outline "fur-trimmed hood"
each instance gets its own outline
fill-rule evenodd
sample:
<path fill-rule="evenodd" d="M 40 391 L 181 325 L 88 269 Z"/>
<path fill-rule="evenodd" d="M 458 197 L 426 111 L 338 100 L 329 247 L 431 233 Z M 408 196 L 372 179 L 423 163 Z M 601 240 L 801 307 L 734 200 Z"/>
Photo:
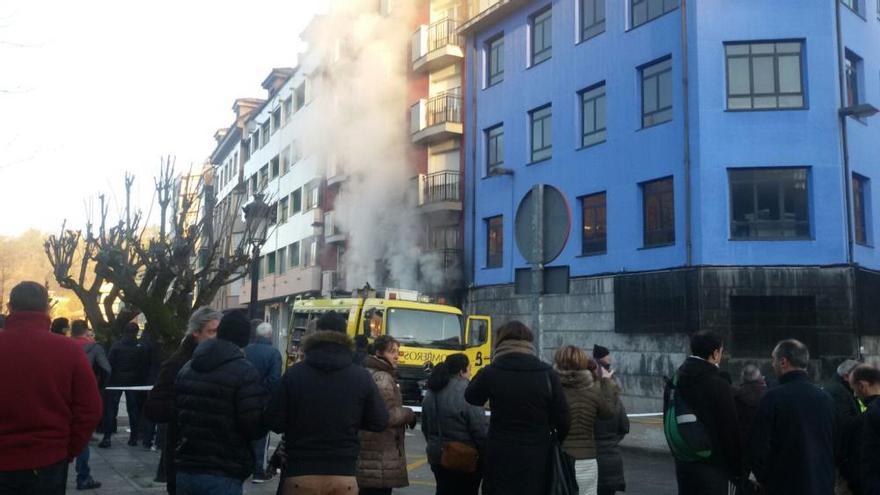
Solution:
<path fill-rule="evenodd" d="M 559 377 L 561 383 L 564 388 L 578 389 L 591 387 L 594 385 L 595 381 L 591 372 L 587 370 L 556 370 L 556 372 Z"/>
<path fill-rule="evenodd" d="M 346 334 L 333 331 L 318 331 L 306 337 L 303 341 L 302 348 L 305 355 L 305 362 L 310 366 L 323 371 L 334 371 L 351 365 L 353 361 L 353 340 Z"/>

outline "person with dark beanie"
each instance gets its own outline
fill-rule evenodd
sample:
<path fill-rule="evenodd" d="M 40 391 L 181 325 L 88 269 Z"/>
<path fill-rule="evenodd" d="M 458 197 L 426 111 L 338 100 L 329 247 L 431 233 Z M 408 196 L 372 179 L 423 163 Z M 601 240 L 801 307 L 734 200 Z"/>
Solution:
<path fill-rule="evenodd" d="M 243 349 L 250 342 L 250 322 L 242 311 L 232 311 L 220 320 L 216 339 L 208 339 L 197 346 L 191 359 L 179 372 L 175 385 L 178 438 L 176 446 L 176 492 L 180 495 L 239 495 L 243 493 L 242 482 L 253 473 L 255 460 L 251 442 L 265 435 L 266 430 L 262 425 L 262 414 L 269 397 L 258 371 L 245 357 Z"/>
<path fill-rule="evenodd" d="M 59 318 L 55 318 L 51 323 L 50 331 L 54 334 L 63 336 L 67 336 L 70 328 L 69 319 L 61 317 Z"/>
<path fill-rule="evenodd" d="M 316 331 L 305 338 L 302 344 L 304 358 L 288 369 L 271 399 L 265 415 L 266 424 L 275 432 L 284 434 L 287 463 L 283 466 L 280 493 L 287 495 L 298 495 L 318 493 L 333 495 L 359 493 L 355 476 L 360 444 L 358 433 L 361 429 L 378 432 L 386 428 L 389 418 L 384 403 L 374 382 L 364 368 L 353 363 L 353 342 L 346 332 L 346 321 L 332 310 L 317 319 Z"/>
<path fill-rule="evenodd" d="M 0 336 L 0 440 L 0 495 L 36 494 L 53 495 L 65 493 L 69 463 L 82 452 L 101 417 L 101 400 L 95 378 L 85 353 L 77 342 L 50 332 L 49 297 L 46 288 L 38 283 L 27 281 L 16 285 L 10 293 L 8 305 L 11 313 Z"/>
<path fill-rule="evenodd" d="M 480 469 L 473 473 L 463 473 L 446 469 L 441 464 L 443 442 L 460 442 L 471 446 L 484 454 L 488 436 L 488 421 L 483 408 L 469 404 L 465 400 L 464 395 L 471 373 L 471 367 L 468 357 L 462 353 L 448 355 L 445 361 L 435 366 L 427 382 L 427 392 L 422 403 L 422 431 L 426 439 L 426 454 L 437 484 L 436 495 L 477 495 L 482 478 Z"/>
<path fill-rule="evenodd" d="M 530 328 L 518 321 L 512 321 L 499 327 L 491 363 L 478 372 L 465 391 L 465 399 L 472 405 L 483 406 L 488 400 L 492 408 L 485 468 L 484 492 L 488 495 L 545 495 L 548 490 L 549 474 L 547 470 L 551 444 L 551 432 L 555 431 L 560 442 L 565 441 L 570 425 L 569 407 L 558 376 L 549 365 L 540 360 L 533 342 L 534 338 Z"/>

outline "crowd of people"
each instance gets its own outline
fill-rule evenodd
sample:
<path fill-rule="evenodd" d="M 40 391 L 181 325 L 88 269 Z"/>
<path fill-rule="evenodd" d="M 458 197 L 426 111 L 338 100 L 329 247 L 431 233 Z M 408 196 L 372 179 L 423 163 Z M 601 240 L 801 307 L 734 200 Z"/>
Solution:
<path fill-rule="evenodd" d="M 400 343 L 390 336 L 357 342 L 348 335 L 346 318 L 334 312 L 324 313 L 303 340 L 300 359 L 282 375 L 282 356 L 272 343 L 273 327 L 234 311 L 223 314 L 205 306 L 194 311 L 178 349 L 163 362 L 158 346 L 133 323 L 106 354 L 83 321 L 49 320 L 48 294 L 42 285 L 26 281 L 13 288 L 0 337 L 0 374 L 17 378 L 0 381 L 0 398 L 16 397 L 14 407 L 0 407 L 0 494 L 64 494 L 69 463 L 75 461 L 77 489 L 101 486 L 89 474 L 89 441 L 95 431 L 102 436 L 98 447 L 111 448 L 121 394 L 126 396 L 130 431 L 128 445 L 161 449 L 157 479 L 167 481 L 167 493 L 185 495 L 241 495 L 245 481 L 267 483 L 280 471 L 276 493 L 289 495 L 386 494 L 409 485 L 405 447 L 406 428 L 416 428 L 417 413 L 403 404 L 397 378 Z M 491 363 L 474 376 L 467 355 L 456 352 L 432 368 L 421 409 L 421 430 L 426 440 L 426 457 L 436 480 L 436 494 L 545 495 L 553 476 L 551 459 L 568 464 L 578 494 L 609 495 L 627 490 L 619 444 L 630 428 L 608 349 L 596 345 L 590 353 L 572 344 L 558 348 L 550 365 L 540 359 L 529 327 L 514 320 L 497 329 Z M 769 388 L 757 364 L 743 366 L 739 387 L 719 367 L 724 353 L 723 338 L 711 332 L 698 332 L 691 337 L 691 352 L 670 383 L 666 402 L 679 408 L 674 423 L 702 433 L 706 441 L 691 455 L 683 455 L 687 441 L 675 445 L 675 472 L 680 494 L 770 493 L 880 495 L 880 369 L 848 359 L 837 368 L 837 377 L 823 389 L 810 381 L 808 348 L 796 340 L 780 341 L 771 354 L 778 385 Z M 268 432 L 280 433 L 282 441 L 269 456 Z M 153 385 L 147 395 L 137 389 L 142 385 Z"/>

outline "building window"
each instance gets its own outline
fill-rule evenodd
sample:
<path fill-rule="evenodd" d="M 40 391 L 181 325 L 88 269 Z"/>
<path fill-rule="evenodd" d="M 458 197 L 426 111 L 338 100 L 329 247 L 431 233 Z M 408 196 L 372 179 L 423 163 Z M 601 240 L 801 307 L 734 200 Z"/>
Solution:
<path fill-rule="evenodd" d="M 643 205 L 643 241 L 645 247 L 666 245 L 675 243 L 675 224 L 673 182 L 671 177 L 663 179 L 642 183 Z"/>
<path fill-rule="evenodd" d="M 302 108 L 305 104 L 305 82 L 301 83 L 294 91 L 294 112 L 295 112 Z"/>
<path fill-rule="evenodd" d="M 272 114 L 272 133 L 276 132 L 281 126 L 281 109 L 279 106 Z"/>
<path fill-rule="evenodd" d="M 867 215 L 867 211 L 870 211 L 868 199 L 870 181 L 867 178 L 857 174 L 853 174 L 852 178 L 854 221 L 854 233 L 856 242 L 863 245 L 868 245 Z"/>
<path fill-rule="evenodd" d="M 500 124 L 486 130 L 486 134 L 487 172 L 497 167 L 503 166 L 504 160 L 504 143 L 503 139 L 504 135 L 503 126 L 504 125 Z"/>
<path fill-rule="evenodd" d="M 284 247 L 276 252 L 277 258 L 277 268 L 278 274 L 284 274 L 287 268 L 287 264 L 286 257 L 287 251 Z"/>
<path fill-rule="evenodd" d="M 304 187 L 305 193 L 305 205 L 304 209 L 307 211 L 318 207 L 319 203 L 320 188 L 319 184 L 311 184 Z"/>
<path fill-rule="evenodd" d="M 743 43 L 729 43 L 725 45 L 727 76 L 727 107 L 731 110 L 776 109 L 803 108 L 805 104 L 802 65 L 803 41 L 781 41 L 777 42 Z"/>
<path fill-rule="evenodd" d="M 606 252 L 607 246 L 606 209 L 606 193 L 604 192 L 582 197 L 582 254 L 594 254 Z"/>
<path fill-rule="evenodd" d="M 282 126 L 287 124 L 292 114 L 292 97 L 289 97 L 283 101 L 282 106 Z"/>
<path fill-rule="evenodd" d="M 606 141 L 606 108 L 605 83 L 603 82 L 581 92 L 582 112 L 582 139 L 581 146 L 585 147 Z"/>
<path fill-rule="evenodd" d="M 287 222 L 289 209 L 288 210 L 289 201 L 289 197 L 285 197 L 280 200 L 279 205 L 279 222 L 283 224 Z"/>
<path fill-rule="evenodd" d="M 631 12 L 631 20 L 632 28 L 637 27 L 661 16 L 677 8 L 679 3 L 678 0 L 631 0 L 630 8 Z"/>
<path fill-rule="evenodd" d="M 845 50 L 845 69 L 847 107 L 854 106 L 860 104 L 860 75 L 862 67 L 862 59 L 857 55 L 849 50 Z"/>
<path fill-rule="evenodd" d="M 270 136 L 270 121 L 268 120 L 262 124 L 261 131 L 261 142 L 260 147 L 264 146 L 268 143 Z"/>
<path fill-rule="evenodd" d="M 280 160 L 278 156 L 275 156 L 270 162 L 270 179 L 274 179 L 280 175 Z"/>
<path fill-rule="evenodd" d="M 277 253 L 273 252 L 268 254 L 266 258 L 267 262 L 267 274 L 274 274 L 276 271 L 276 254 Z"/>
<path fill-rule="evenodd" d="M 303 249 L 302 247 L 302 265 L 305 267 L 315 266 L 317 263 L 317 238 L 313 237 L 302 240 Z"/>
<path fill-rule="evenodd" d="M 641 68 L 642 92 L 642 127 L 645 128 L 667 122 L 672 119 L 673 94 L 672 73 L 672 59 L 668 57 L 662 60 L 654 62 Z"/>
<path fill-rule="evenodd" d="M 504 39 L 503 34 L 493 39 L 487 43 L 486 52 L 487 78 L 487 86 L 491 86 L 502 82 L 504 77 Z"/>
<path fill-rule="evenodd" d="M 850 9 L 854 12 L 858 14 L 860 13 L 860 0 L 840 0 L 842 4 L 849 8 Z"/>
<path fill-rule="evenodd" d="M 302 189 L 298 188 L 292 192 L 291 196 L 291 200 L 290 215 L 302 212 Z"/>
<path fill-rule="evenodd" d="M 250 154 L 252 155 L 259 149 L 260 145 L 260 129 L 258 128 L 253 132 L 250 142 L 251 146 L 250 147 Z"/>
<path fill-rule="evenodd" d="M 258 178 L 257 174 L 255 174 L 251 176 L 250 181 L 250 189 L 251 195 L 255 195 L 259 190 Z"/>
<path fill-rule="evenodd" d="M 604 32 L 605 30 L 605 0 L 580 0 L 581 22 L 581 42 Z"/>
<path fill-rule="evenodd" d="M 549 7 L 541 12 L 533 16 L 531 20 L 531 65 L 536 65 L 552 57 L 552 8 Z"/>
<path fill-rule="evenodd" d="M 276 202 L 269 207 L 269 212 L 267 220 L 269 225 L 273 226 L 277 224 L 278 216 L 278 203 Z"/>
<path fill-rule="evenodd" d="M 282 152 L 280 156 L 281 160 L 281 174 L 284 175 L 288 173 L 290 169 L 290 148 L 286 147 Z"/>
<path fill-rule="evenodd" d="M 487 253 L 486 268 L 497 268 L 502 266 L 503 262 L 503 218 L 501 215 L 486 219 L 487 237 Z"/>
<path fill-rule="evenodd" d="M 531 134 L 531 163 L 537 162 L 551 158 L 552 154 L 552 108 L 549 104 L 530 112 Z"/>
<path fill-rule="evenodd" d="M 264 189 L 267 185 L 269 180 L 269 168 L 268 164 L 267 164 L 260 168 L 259 174 L 260 190 Z"/>
<path fill-rule="evenodd" d="M 288 246 L 288 254 L 289 266 L 295 267 L 300 265 L 300 242 L 295 242 Z"/>
<path fill-rule="evenodd" d="M 729 175 L 731 202 L 731 238 L 736 239 L 804 239 L 810 237 L 810 231 L 807 189 L 807 168 L 752 168 L 750 169 L 729 169 Z"/>

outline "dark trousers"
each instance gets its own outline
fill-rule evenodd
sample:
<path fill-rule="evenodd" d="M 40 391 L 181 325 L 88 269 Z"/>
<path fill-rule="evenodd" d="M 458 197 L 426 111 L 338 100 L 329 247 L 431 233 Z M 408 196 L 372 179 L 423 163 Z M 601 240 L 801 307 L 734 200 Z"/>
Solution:
<path fill-rule="evenodd" d="M 102 430 L 106 439 L 113 433 L 116 433 L 119 404 L 123 391 L 119 390 L 107 390 L 106 395 L 104 415 L 104 424 Z M 126 408 L 129 419 L 129 427 L 131 431 L 130 438 L 134 439 L 138 438 L 138 428 L 140 412 L 140 405 L 138 392 L 132 391 L 124 391 L 126 399 Z"/>
<path fill-rule="evenodd" d="M 75 463 L 76 481 L 77 485 L 83 485 L 90 477 L 90 468 L 89 464 L 90 454 L 90 446 L 87 444 L 80 455 L 76 457 Z"/>
<path fill-rule="evenodd" d="M 676 475 L 679 495 L 728 495 L 728 477 L 726 472 L 723 468 L 704 462 L 696 462 L 692 463 L 676 462 Z"/>
<path fill-rule="evenodd" d="M 391 495 L 392 491 L 392 488 L 359 488 L 359 495 Z"/>
<path fill-rule="evenodd" d="M 597 492 L 597 495 L 615 495 L 616 491 L 617 490 L 611 489 L 604 489 L 600 488 Z"/>
<path fill-rule="evenodd" d="M 435 495 L 478 495 L 481 479 L 481 475 L 479 472 L 470 474 L 462 473 L 445 469 L 438 465 L 431 465 L 431 469 L 434 474 L 436 482 L 436 488 Z"/>
<path fill-rule="evenodd" d="M 17 471 L 0 472 L 0 495 L 64 495 L 66 491 L 68 468 L 68 463 L 66 459 L 58 463 L 39 469 L 28 469 Z"/>

